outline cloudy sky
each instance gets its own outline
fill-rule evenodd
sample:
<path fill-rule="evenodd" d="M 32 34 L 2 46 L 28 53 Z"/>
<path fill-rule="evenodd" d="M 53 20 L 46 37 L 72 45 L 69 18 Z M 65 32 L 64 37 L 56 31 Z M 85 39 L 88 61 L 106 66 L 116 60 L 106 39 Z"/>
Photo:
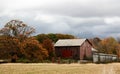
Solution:
<path fill-rule="evenodd" d="M 9 21 L 13 19 L 21 20 L 27 24 L 35 28 L 36 30 L 36 34 L 43 33 L 66 33 L 76 35 L 76 36 L 89 38 L 94 37 L 100 37 L 102 38 L 111 36 L 116 37 L 120 37 L 120 0 L 0 0 L 0 28 L 1 28 Z"/>

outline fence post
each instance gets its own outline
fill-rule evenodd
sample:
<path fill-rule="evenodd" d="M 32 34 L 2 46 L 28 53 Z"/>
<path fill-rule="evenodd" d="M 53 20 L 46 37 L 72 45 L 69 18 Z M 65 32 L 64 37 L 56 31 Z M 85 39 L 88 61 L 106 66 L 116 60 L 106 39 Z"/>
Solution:
<path fill-rule="evenodd" d="M 52 63 L 56 62 L 55 61 L 55 58 L 53 56 L 52 58 Z"/>
<path fill-rule="evenodd" d="M 60 62 L 61 58 L 59 56 L 58 58 L 58 62 L 60 65 Z"/>

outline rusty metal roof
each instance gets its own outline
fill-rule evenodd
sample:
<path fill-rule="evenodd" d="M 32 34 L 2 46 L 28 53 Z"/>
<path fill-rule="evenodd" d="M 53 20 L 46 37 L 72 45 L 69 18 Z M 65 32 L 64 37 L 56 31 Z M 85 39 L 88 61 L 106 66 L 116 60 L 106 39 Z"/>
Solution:
<path fill-rule="evenodd" d="M 61 39 L 57 41 L 54 46 L 81 46 L 86 39 Z"/>

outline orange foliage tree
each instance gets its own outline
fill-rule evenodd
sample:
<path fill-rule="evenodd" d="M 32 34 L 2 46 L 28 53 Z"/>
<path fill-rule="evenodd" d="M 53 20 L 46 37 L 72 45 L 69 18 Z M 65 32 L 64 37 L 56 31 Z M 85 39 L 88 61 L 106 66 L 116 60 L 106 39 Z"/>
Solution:
<path fill-rule="evenodd" d="M 43 48 L 35 38 L 31 37 L 27 39 L 22 42 L 21 44 L 24 50 L 23 52 L 28 59 L 30 60 L 34 60 L 38 61 L 41 60 L 41 62 L 44 58 L 48 57 L 48 53 L 46 49 Z"/>
<path fill-rule="evenodd" d="M 8 59 L 12 56 L 9 55 L 13 55 L 19 53 L 17 52 L 21 52 L 19 51 L 20 49 L 19 43 L 20 44 L 18 39 L 11 37 L 1 36 L 0 39 L 0 51 L 3 53 L 0 53 L 0 58 L 4 58 Z M 17 59 L 17 58 L 16 57 L 16 59 Z"/>
<path fill-rule="evenodd" d="M 108 38 L 107 38 L 103 40 L 99 43 L 98 48 L 99 52 L 101 52 L 111 54 L 117 54 L 117 52 L 119 45 L 118 43 L 114 38 L 110 37 Z"/>
<path fill-rule="evenodd" d="M 54 55 L 54 48 L 53 43 L 51 39 L 45 39 L 42 44 L 42 46 L 46 49 L 47 49 L 49 57 L 50 60 L 53 56 L 54 58 L 55 53 Z"/>
<path fill-rule="evenodd" d="M 1 39 L 0 44 L 3 47 L 0 47 L 0 51 L 2 51 L 6 54 L 2 54 L 0 55 L 5 55 L 7 54 L 8 56 L 5 57 L 9 58 L 7 57 L 11 56 L 11 60 L 12 60 L 16 61 L 17 57 L 22 58 L 26 58 L 31 60 L 32 59 L 36 59 L 41 60 L 46 57 L 48 56 L 46 49 L 45 49 L 40 45 L 38 41 L 33 38 L 31 38 L 31 34 L 35 32 L 35 29 L 29 26 L 28 26 L 21 21 L 17 20 L 13 20 L 9 22 L 0 30 L 0 34 L 2 35 L 0 39 Z"/>

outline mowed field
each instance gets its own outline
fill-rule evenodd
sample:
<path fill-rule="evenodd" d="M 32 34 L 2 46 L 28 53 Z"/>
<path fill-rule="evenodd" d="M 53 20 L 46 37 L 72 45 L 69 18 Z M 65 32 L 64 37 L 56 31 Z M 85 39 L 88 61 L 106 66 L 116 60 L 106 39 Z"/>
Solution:
<path fill-rule="evenodd" d="M 88 64 L 55 64 L 39 63 L 32 63 L 28 64 L 16 63 L 8 63 L 6 64 L 0 64 L 0 74 L 120 74 L 120 63 L 116 63 L 104 64 L 90 64 L 92 63 Z"/>

